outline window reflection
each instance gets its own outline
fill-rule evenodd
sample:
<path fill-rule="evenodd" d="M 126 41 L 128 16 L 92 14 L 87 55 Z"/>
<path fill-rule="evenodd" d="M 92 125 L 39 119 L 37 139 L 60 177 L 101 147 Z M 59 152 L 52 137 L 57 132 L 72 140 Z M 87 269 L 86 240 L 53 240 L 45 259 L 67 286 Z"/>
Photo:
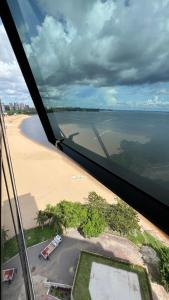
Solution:
<path fill-rule="evenodd" d="M 169 104 L 168 96 L 169 68 L 168 49 L 169 45 L 168 22 L 169 3 L 165 1 L 98 1 L 55 1 L 16 1 L 8 0 L 9 5 L 35 79 L 52 128 L 57 139 L 64 139 L 64 143 L 77 150 L 101 165 L 164 203 L 168 205 L 169 179 L 169 165 L 168 138 L 169 124 L 168 120 Z"/>

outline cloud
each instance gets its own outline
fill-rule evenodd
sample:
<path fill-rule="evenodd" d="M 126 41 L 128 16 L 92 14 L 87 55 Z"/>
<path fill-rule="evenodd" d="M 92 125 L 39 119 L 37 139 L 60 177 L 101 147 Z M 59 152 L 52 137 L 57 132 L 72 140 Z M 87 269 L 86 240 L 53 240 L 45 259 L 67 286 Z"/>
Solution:
<path fill-rule="evenodd" d="M 164 88 L 162 89 L 161 89 L 157 92 L 160 94 L 165 95 L 169 95 L 169 88 Z"/>
<path fill-rule="evenodd" d="M 19 30 L 23 38 L 25 49 L 42 97 L 46 106 L 72 106 L 132 109 L 150 108 L 152 102 L 152 109 L 162 107 L 167 108 L 168 99 L 169 63 L 169 0 L 144 0 L 140 1 L 128 0 L 101 0 L 75 0 L 67 1 L 57 0 L 54 5 L 53 0 L 37 0 L 36 4 L 30 0 L 26 10 L 22 7 L 22 11 L 25 23 L 25 29 L 21 17 L 19 23 Z M 17 65 L 14 61 L 11 49 L 7 51 L 1 48 L 0 57 L 1 70 L 2 93 L 6 93 L 6 97 L 13 97 L 12 90 L 17 89 L 18 100 L 22 97 L 28 98 L 27 90 L 24 85 L 21 73 L 17 69 Z M 160 96 L 154 105 L 155 95 Z M 3 48 L 9 48 L 6 41 Z"/>
<path fill-rule="evenodd" d="M 110 0 L 104 1 L 83 1 L 79 0 L 69 1 L 57 1 L 57 5 L 53 5 L 53 1 L 44 1 L 42 0 L 38 2 L 45 15 L 43 22 L 38 27 L 38 34 L 31 39 L 31 44 L 25 44 L 25 48 L 33 67 L 39 82 L 54 86 L 59 86 L 65 84 L 85 84 L 89 82 L 96 86 L 129 85 L 151 83 L 169 80 L 169 2 L 165 0 L 119 1 L 114 1 Z"/>
<path fill-rule="evenodd" d="M 156 108 L 161 107 L 169 107 L 169 98 L 168 100 L 160 99 L 158 95 L 156 95 L 152 98 L 147 100 L 147 103 L 146 101 L 145 106 L 156 107 Z"/>
<path fill-rule="evenodd" d="M 18 65 L 12 49 L 10 45 L 9 41 L 2 23 L 0 23 L 0 40 L 3 41 L 3 46 L 0 47 L 0 97 L 2 100 L 2 102 L 19 101 L 23 102 L 25 101 L 29 101 L 30 97 L 25 83 L 21 72 Z"/>

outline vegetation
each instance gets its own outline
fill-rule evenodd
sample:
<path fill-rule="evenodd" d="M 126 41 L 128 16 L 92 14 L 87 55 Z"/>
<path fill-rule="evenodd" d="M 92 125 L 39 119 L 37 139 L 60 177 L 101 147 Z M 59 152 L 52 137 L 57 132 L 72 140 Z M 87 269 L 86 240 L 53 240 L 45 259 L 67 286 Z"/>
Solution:
<path fill-rule="evenodd" d="M 166 290 L 169 291 L 169 248 L 163 246 L 163 247 L 156 249 L 156 251 L 160 259 L 160 269 L 161 281 Z"/>
<path fill-rule="evenodd" d="M 53 107 L 49 108 L 47 107 L 46 109 L 48 113 L 54 112 L 58 112 L 73 111 L 78 111 L 87 112 L 85 111 L 89 112 L 93 112 L 106 111 L 105 109 L 90 108 L 74 107 Z"/>
<path fill-rule="evenodd" d="M 95 192 L 90 192 L 88 196 L 88 207 L 90 207 L 90 209 L 96 208 L 102 215 L 105 219 L 106 221 L 107 217 L 109 210 L 110 205 L 106 202 L 106 200 Z"/>
<path fill-rule="evenodd" d="M 10 116 L 13 115 L 23 114 L 28 115 L 32 115 L 37 114 L 36 109 L 32 107 L 30 107 L 26 109 L 19 109 L 15 110 L 17 109 L 11 109 L 10 111 L 8 104 L 6 107 L 5 113 Z"/>
<path fill-rule="evenodd" d="M 160 283 L 164 286 L 167 291 L 169 291 L 169 248 L 165 246 L 164 245 L 163 243 L 158 240 L 150 234 L 146 232 L 141 233 L 138 229 L 133 235 L 128 235 L 128 238 L 134 243 L 139 246 L 144 245 L 146 245 L 154 249 L 156 252 L 160 260 L 160 267 L 159 265 L 160 271 Z"/>
<path fill-rule="evenodd" d="M 92 237 L 96 237 L 103 233 L 106 227 L 106 223 L 105 220 L 102 215 L 97 208 L 90 209 L 89 207 L 87 214 L 87 217 L 84 223 L 81 224 L 80 229 L 82 233 L 84 236 L 89 238 Z"/>
<path fill-rule="evenodd" d="M 107 227 L 109 229 L 114 233 L 125 236 L 138 246 L 147 245 L 153 248 L 159 256 L 160 262 L 160 266 L 161 282 L 168 291 L 169 289 L 169 248 L 164 246 L 163 244 L 147 232 L 141 232 L 139 227 L 137 214 L 134 209 L 133 209 L 120 199 L 118 199 L 117 203 L 112 205 L 108 204 L 105 199 L 98 195 L 94 192 L 90 192 L 88 196 L 88 200 L 86 204 L 70 202 L 65 200 L 56 205 L 47 205 L 44 211 L 40 210 L 37 215 L 36 220 L 39 227 L 27 230 L 25 230 L 26 242 L 27 246 L 31 246 L 38 243 L 51 238 L 57 233 L 61 234 L 64 228 L 76 228 L 86 237 L 96 237 L 103 233 Z M 3 261 L 7 260 L 11 257 L 18 253 L 18 249 L 17 242 L 15 237 L 7 241 L 8 236 L 7 233 L 9 231 L 2 228 L 1 234 L 2 238 Z"/>
<path fill-rule="evenodd" d="M 139 229 L 137 213 L 134 210 L 121 200 L 118 200 L 118 204 L 112 205 L 108 204 L 105 199 L 98 195 L 94 192 L 90 192 L 88 198 L 88 204 L 75 203 L 64 200 L 58 204 L 54 206 L 48 204 L 44 211 L 39 211 L 36 219 L 39 225 L 43 227 L 45 224 L 58 225 L 62 226 L 65 228 L 78 228 L 82 234 L 86 237 L 95 237 L 103 233 L 106 227 L 110 227 L 114 231 L 118 232 L 122 235 L 126 235 L 134 230 Z"/>
<path fill-rule="evenodd" d="M 37 214 L 37 217 L 35 219 L 39 227 L 40 226 L 43 230 L 43 228 L 45 224 L 46 222 L 47 224 L 48 218 L 47 214 L 40 210 L 39 210 Z"/>
<path fill-rule="evenodd" d="M 30 246 L 50 238 L 57 232 L 61 234 L 64 228 L 75 228 L 79 229 L 82 234 L 86 237 L 96 237 L 103 233 L 106 227 L 110 227 L 111 229 L 115 230 L 121 234 L 127 234 L 131 229 L 135 228 L 139 228 L 137 219 L 135 211 L 126 204 L 120 200 L 118 202 L 116 205 L 109 205 L 104 198 L 98 195 L 94 192 L 90 192 L 88 198 L 87 204 L 75 203 L 64 200 L 55 206 L 48 204 L 44 211 L 40 210 L 37 215 L 36 220 L 39 227 L 33 229 L 25 230 L 26 240 L 27 246 Z M 7 232 L 3 231 L 3 239 L 5 244 L 4 255 L 4 260 L 6 260 L 14 255 L 18 252 L 17 242 L 15 237 L 7 241 L 4 239 L 7 239 Z"/>
<path fill-rule="evenodd" d="M 57 213 L 62 223 L 65 228 L 78 228 L 82 222 L 86 219 L 87 215 L 87 207 L 79 203 L 75 203 L 69 202 L 64 200 L 57 205 Z"/>
<path fill-rule="evenodd" d="M 49 294 L 60 299 L 61 300 L 70 300 L 71 290 L 70 288 L 53 287 L 52 287 L 51 286 Z"/>
<path fill-rule="evenodd" d="M 130 233 L 134 232 L 135 230 L 139 230 L 139 226 L 138 222 L 139 220 L 136 211 L 131 207 L 121 200 L 118 200 L 118 202 L 116 205 L 112 205 L 111 208 L 109 212 L 109 219 L 108 217 L 109 226 L 112 230 L 117 232 L 121 234 L 120 235 L 126 236 Z"/>
<path fill-rule="evenodd" d="M 26 242 L 27 247 L 31 246 L 49 239 L 53 237 L 56 233 L 56 232 L 52 227 L 48 226 L 44 226 L 42 230 L 42 227 L 38 227 L 26 230 L 24 230 Z M 2 250 L 2 258 L 3 262 L 7 261 L 10 258 L 17 254 L 19 250 L 18 251 L 18 246 L 16 237 L 14 237 L 5 242 L 4 247 Z"/>
<path fill-rule="evenodd" d="M 124 262 L 120 262 L 116 260 L 108 258 L 103 257 L 95 254 L 88 253 L 83 251 L 81 254 L 76 277 L 74 285 L 73 294 L 75 300 L 90 300 L 89 289 L 88 289 L 90 277 L 91 266 L 93 262 L 95 262 L 106 265 L 125 270 L 130 272 L 134 272 L 138 274 L 141 291 L 141 295 L 143 300 L 153 299 L 152 298 L 151 291 L 149 281 L 147 275 L 147 274 L 144 268 L 140 266 L 134 265 Z"/>

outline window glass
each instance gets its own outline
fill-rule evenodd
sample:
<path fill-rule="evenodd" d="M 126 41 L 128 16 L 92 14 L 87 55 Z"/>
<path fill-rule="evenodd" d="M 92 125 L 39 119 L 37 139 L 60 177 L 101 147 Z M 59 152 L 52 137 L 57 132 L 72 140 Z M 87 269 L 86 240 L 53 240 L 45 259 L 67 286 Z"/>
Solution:
<path fill-rule="evenodd" d="M 7 0 L 26 54 L 35 79 L 52 128 L 57 139 L 64 138 L 64 143 L 75 149 L 114 173 L 168 205 L 169 181 L 169 52 L 169 2 L 164 0 L 136 1 L 127 0 L 115 1 L 106 0 L 86 1 L 79 0 L 59 1 L 30 0 L 20 1 Z"/>
<path fill-rule="evenodd" d="M 20 250 L 18 246 L 19 239 L 21 234 L 19 230 L 15 203 L 7 162 L 5 153 L 4 149 L 4 145 L 2 145 L 2 185 L 1 218 L 1 277 L 1 296 L 3 300 L 9 299 L 14 300 L 21 298 L 26 300 L 26 294 L 24 281 L 23 274 L 22 264 L 21 263 Z"/>

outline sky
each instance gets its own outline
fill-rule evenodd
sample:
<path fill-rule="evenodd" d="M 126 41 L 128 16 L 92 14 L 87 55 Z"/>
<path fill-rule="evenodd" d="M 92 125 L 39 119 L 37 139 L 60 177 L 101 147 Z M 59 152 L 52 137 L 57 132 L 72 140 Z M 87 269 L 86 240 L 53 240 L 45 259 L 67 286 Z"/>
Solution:
<path fill-rule="evenodd" d="M 32 104 L 32 101 L 25 83 L 21 72 L 13 52 L 12 48 L 10 44 L 1 20 L 0 21 L 0 98 L 3 103 L 16 102 L 21 102 L 27 104 Z"/>
<path fill-rule="evenodd" d="M 32 0 L 18 1 L 18 9 L 10 0 L 12 12 L 27 56 L 44 103 L 48 107 L 58 106 L 115 109 L 150 110 L 158 110 L 169 111 L 169 0 L 144 0 L 140 1 L 128 0 L 71 0 L 67 1 L 59 0 L 47 0 Z M 3 27 L 0 22 L 0 39 L 3 43 L 3 47 L 0 47 L 0 96 L 4 102 L 14 99 L 22 102 L 31 100 Z"/>

